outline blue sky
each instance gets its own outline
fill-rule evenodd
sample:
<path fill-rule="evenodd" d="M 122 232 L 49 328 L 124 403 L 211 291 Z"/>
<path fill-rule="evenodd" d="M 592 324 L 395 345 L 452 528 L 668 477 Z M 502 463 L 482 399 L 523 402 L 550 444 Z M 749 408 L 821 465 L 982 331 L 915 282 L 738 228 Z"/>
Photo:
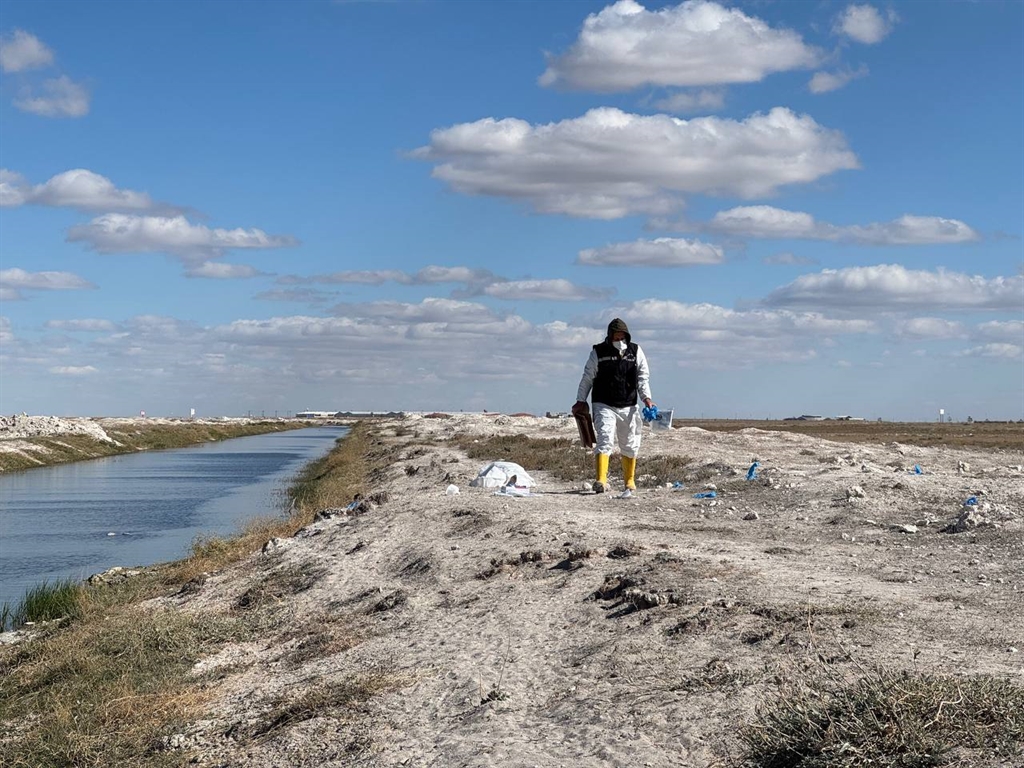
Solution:
<path fill-rule="evenodd" d="M 655 401 L 682 416 L 776 418 L 804 413 L 912 420 L 1024 417 L 1024 5 L 1018 2 L 641 4 L 634 2 L 22 2 L 4 0 L 0 31 L 0 413 L 222 415 L 344 409 L 558 411 L 571 405 L 586 356 L 613 316 L 625 319 L 650 360 Z"/>

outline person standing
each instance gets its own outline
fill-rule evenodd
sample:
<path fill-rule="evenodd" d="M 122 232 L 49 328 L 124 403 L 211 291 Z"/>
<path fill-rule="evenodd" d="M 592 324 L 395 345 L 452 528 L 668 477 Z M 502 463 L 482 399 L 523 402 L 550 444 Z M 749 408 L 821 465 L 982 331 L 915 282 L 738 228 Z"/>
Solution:
<path fill-rule="evenodd" d="M 587 397 L 591 397 L 593 405 L 593 417 L 597 441 L 595 451 L 596 479 L 593 489 L 600 494 L 608 489 L 607 477 L 611 453 L 617 440 L 620 449 L 625 489 L 622 495 L 629 498 L 635 490 L 635 468 L 641 441 L 642 417 L 638 404 L 638 398 L 646 407 L 654 407 L 649 382 L 649 370 L 646 356 L 638 344 L 632 342 L 627 323 L 617 317 L 608 324 L 606 339 L 592 348 L 579 384 L 576 403 L 572 409 L 573 416 L 588 411 Z"/>

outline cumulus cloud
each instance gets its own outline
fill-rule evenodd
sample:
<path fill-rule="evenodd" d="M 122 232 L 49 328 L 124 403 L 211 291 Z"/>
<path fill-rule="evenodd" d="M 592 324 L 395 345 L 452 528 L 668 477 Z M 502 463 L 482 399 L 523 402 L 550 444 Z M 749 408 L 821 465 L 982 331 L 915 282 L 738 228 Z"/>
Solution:
<path fill-rule="evenodd" d="M 625 91 L 645 85 L 670 86 L 694 86 L 756 82 L 775 72 L 812 67 L 820 59 L 819 52 L 805 44 L 799 34 L 791 30 L 773 28 L 760 19 L 746 15 L 740 10 L 701 0 L 692 0 L 656 11 L 649 11 L 633 0 L 620 1 L 586 18 L 578 38 L 565 54 L 548 56 L 548 67 L 538 80 L 541 85 L 602 92 Z"/>
<path fill-rule="evenodd" d="M 334 298 L 336 294 L 331 292 L 307 288 L 283 289 L 266 291 L 255 294 L 254 298 L 260 300 L 293 302 L 315 304 L 323 303 Z"/>
<path fill-rule="evenodd" d="M 98 369 L 91 365 L 83 366 L 56 366 L 49 368 L 49 372 L 56 375 L 67 376 L 85 376 L 97 373 Z"/>
<path fill-rule="evenodd" d="M 976 338 L 997 341 L 1015 342 L 1020 343 L 1024 342 L 1024 320 L 1015 320 L 1013 321 L 991 321 L 980 324 L 974 328 L 973 334 Z"/>
<path fill-rule="evenodd" d="M 654 102 L 653 106 L 664 111 L 677 114 L 683 114 L 701 111 L 714 111 L 722 109 L 725 104 L 725 91 L 721 89 L 703 89 L 696 91 L 682 91 L 673 93 Z"/>
<path fill-rule="evenodd" d="M 259 229 L 214 229 L 190 223 L 184 216 L 165 217 L 112 213 L 95 218 L 88 223 L 70 228 L 67 239 L 71 242 L 81 242 L 100 253 L 164 252 L 179 257 L 187 263 L 196 266 L 229 250 L 244 249 L 267 249 L 294 246 L 298 241 L 291 236 L 270 235 Z"/>
<path fill-rule="evenodd" d="M 891 10 L 884 17 L 873 5 L 848 5 L 836 22 L 834 30 L 837 34 L 844 35 L 858 42 L 865 44 L 876 44 L 886 37 L 892 30 L 898 19 L 897 14 Z"/>
<path fill-rule="evenodd" d="M 615 314 L 627 319 L 632 328 L 635 320 L 637 328 L 680 332 L 687 331 L 705 340 L 733 338 L 738 336 L 755 337 L 772 337 L 784 335 L 814 336 L 849 333 L 873 333 L 877 331 L 875 323 L 871 320 L 830 318 L 820 313 L 757 309 L 738 311 L 707 303 L 690 304 L 669 300 L 645 299 L 615 309 Z"/>
<path fill-rule="evenodd" d="M 276 282 L 284 285 L 307 284 L 357 284 L 380 285 L 386 282 L 393 282 L 405 285 L 423 285 L 445 283 L 464 283 L 470 285 L 479 285 L 499 280 L 490 270 L 460 266 L 448 267 L 431 265 L 423 268 L 414 273 L 410 273 L 400 270 L 355 270 L 308 276 L 288 275 L 279 277 Z"/>
<path fill-rule="evenodd" d="M 19 300 L 23 298 L 22 290 L 70 290 L 93 289 L 98 286 L 71 272 L 55 271 L 29 272 L 19 268 L 0 269 L 0 298 L 7 300 Z"/>
<path fill-rule="evenodd" d="M 68 320 L 50 320 L 45 323 L 46 328 L 69 331 L 82 332 L 110 332 L 116 330 L 115 324 L 109 320 L 99 319 L 70 319 Z"/>
<path fill-rule="evenodd" d="M 11 34 L 0 36 L 0 70 L 6 73 L 14 73 L 47 66 L 53 63 L 54 55 L 52 51 L 35 36 L 21 29 L 16 29 Z"/>
<path fill-rule="evenodd" d="M 819 263 L 817 260 L 810 257 L 799 256 L 790 252 L 780 252 L 780 253 L 762 258 L 762 263 L 769 265 L 792 265 L 796 266 L 811 265 L 815 265 Z"/>
<path fill-rule="evenodd" d="M 230 279 L 248 278 L 262 275 L 263 273 L 251 266 L 239 264 L 233 264 L 207 261 L 187 269 L 185 273 L 186 277 L 197 278 Z"/>
<path fill-rule="evenodd" d="M 88 114 L 90 106 L 90 93 L 84 86 L 75 82 L 64 74 L 56 78 L 45 80 L 41 87 L 42 93 L 38 93 L 30 86 L 26 86 L 13 103 L 19 110 L 46 117 L 81 117 Z"/>
<path fill-rule="evenodd" d="M 959 322 L 933 317 L 919 317 L 898 322 L 893 329 L 898 337 L 910 339 L 946 339 L 961 338 L 966 335 L 963 324 Z"/>
<path fill-rule="evenodd" d="M 577 118 L 536 126 L 515 118 L 497 120 L 490 118 L 432 131 L 430 144 L 415 151 L 412 156 L 436 163 L 432 175 L 464 194 L 504 197 L 528 203 L 541 212 L 610 220 L 633 214 L 663 214 L 679 208 L 684 194 L 723 194 L 746 198 L 770 195 L 785 185 L 811 182 L 839 170 L 857 168 L 859 163 L 840 132 L 822 127 L 811 118 L 780 107 L 739 121 L 711 116 L 685 120 L 665 115 L 640 116 L 612 108 L 597 108 Z"/>
<path fill-rule="evenodd" d="M 652 240 L 639 240 L 634 242 L 610 244 L 601 248 L 586 249 L 578 253 L 577 264 L 607 266 L 680 267 L 698 265 L 718 264 L 724 262 L 724 254 L 721 247 L 700 241 L 675 238 L 659 238 Z"/>
<path fill-rule="evenodd" d="M 811 79 L 808 86 L 812 93 L 819 94 L 838 90 L 854 80 L 867 76 L 869 71 L 866 65 L 861 65 L 857 70 L 843 69 L 832 73 L 823 71 L 816 72 Z"/>
<path fill-rule="evenodd" d="M 147 193 L 117 188 L 110 179 L 85 169 L 74 169 L 55 175 L 42 184 L 31 185 L 21 175 L 6 169 L 0 169 L 0 207 L 13 207 L 28 204 L 56 207 L 66 207 L 85 212 L 129 212 L 178 213 L 183 209 L 154 201 Z"/>
<path fill-rule="evenodd" d="M 994 358 L 998 359 L 1015 360 L 1020 359 L 1024 354 L 1024 345 L 1005 343 L 988 343 L 961 351 L 958 356 L 969 357 Z"/>
<path fill-rule="evenodd" d="M 15 337 L 11 329 L 10 319 L 5 316 L 0 316 L 0 344 L 6 345 L 14 342 Z"/>
<path fill-rule="evenodd" d="M 738 207 L 718 212 L 706 226 L 706 230 L 730 235 L 763 238 L 807 239 L 854 243 L 866 245 L 915 245 L 972 242 L 980 239 L 980 234 L 962 221 L 931 216 L 904 215 L 889 222 L 842 226 L 816 221 L 811 214 L 786 210 L 764 205 Z"/>
<path fill-rule="evenodd" d="M 588 301 L 606 299 L 614 292 L 610 290 L 590 288 L 576 285 L 566 279 L 549 279 L 547 280 L 525 280 L 501 282 L 490 284 L 482 289 L 482 293 L 493 298 L 506 300 Z"/>
<path fill-rule="evenodd" d="M 918 310 L 1023 310 L 1024 306 L 1024 276 L 985 278 L 939 269 L 935 271 L 909 270 L 900 265 L 892 264 L 864 267 L 853 267 L 836 270 L 826 269 L 817 274 L 803 275 L 792 282 L 771 292 L 763 302 L 769 306 L 806 306 L 839 309 L 875 309 L 895 311 Z"/>

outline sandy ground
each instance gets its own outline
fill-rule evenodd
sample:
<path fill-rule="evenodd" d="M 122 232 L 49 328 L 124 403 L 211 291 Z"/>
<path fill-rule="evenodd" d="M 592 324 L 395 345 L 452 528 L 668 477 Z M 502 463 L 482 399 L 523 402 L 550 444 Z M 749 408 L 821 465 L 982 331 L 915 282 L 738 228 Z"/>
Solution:
<path fill-rule="evenodd" d="M 876 664 L 941 674 L 1021 676 L 1024 646 L 1024 452 L 858 445 L 750 429 L 728 434 L 689 428 L 646 433 L 637 473 L 652 454 L 689 454 L 708 477 L 679 490 L 651 488 L 628 500 L 590 493 L 536 471 L 537 495 L 517 499 L 468 485 L 485 462 L 467 459 L 445 441 L 456 433 L 576 437 L 571 420 L 457 415 L 449 419 L 409 417 L 382 425 L 385 442 L 397 449 L 395 464 L 378 486 L 390 499 L 363 514 L 326 516 L 290 540 L 270 542 L 261 555 L 165 603 L 189 611 L 238 611 L 247 598 L 277 583 L 261 639 L 229 648 L 196 667 L 209 682 L 213 714 L 170 740 L 173 747 L 196 749 L 200 764 L 226 766 L 711 766 L 737 755 L 736 733 L 760 701 L 777 696 L 780 682 L 808 675 L 857 676 Z M 391 689 L 347 707 L 312 704 L 261 737 L 255 735 L 279 707 L 375 674 Z M 973 522 L 961 533 L 942 532 L 972 495 L 980 501 Z M 718 486 L 718 499 L 694 499 L 707 481 Z M 761 462 L 758 481 L 744 479 L 753 459 Z M 451 482 L 462 492 L 444 495 Z"/>

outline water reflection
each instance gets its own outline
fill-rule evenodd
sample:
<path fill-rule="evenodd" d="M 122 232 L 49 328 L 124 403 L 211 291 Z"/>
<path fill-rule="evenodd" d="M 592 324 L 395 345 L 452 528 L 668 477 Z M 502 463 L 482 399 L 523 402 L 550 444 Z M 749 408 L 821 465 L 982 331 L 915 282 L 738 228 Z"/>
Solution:
<path fill-rule="evenodd" d="M 0 476 L 0 602 L 19 600 L 27 588 L 46 579 L 81 578 L 117 565 L 130 566 L 172 560 L 184 556 L 193 540 L 200 535 L 225 535 L 237 530 L 247 519 L 282 511 L 288 483 L 305 464 L 328 452 L 344 428 L 314 428 L 233 439 L 187 448 L 134 454 L 44 468 Z"/>

